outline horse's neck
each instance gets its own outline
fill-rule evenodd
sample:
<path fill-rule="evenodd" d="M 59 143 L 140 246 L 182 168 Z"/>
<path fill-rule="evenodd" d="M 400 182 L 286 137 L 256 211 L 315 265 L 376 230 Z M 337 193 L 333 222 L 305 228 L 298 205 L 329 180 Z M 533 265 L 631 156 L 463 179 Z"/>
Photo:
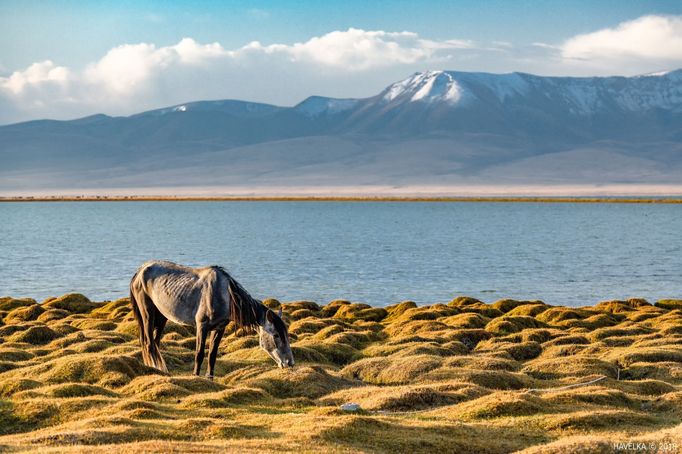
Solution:
<path fill-rule="evenodd" d="M 260 302 L 254 299 L 253 299 L 251 303 L 253 305 L 253 309 L 256 315 L 256 321 L 258 326 L 262 326 L 265 321 L 266 312 L 268 308 Z"/>

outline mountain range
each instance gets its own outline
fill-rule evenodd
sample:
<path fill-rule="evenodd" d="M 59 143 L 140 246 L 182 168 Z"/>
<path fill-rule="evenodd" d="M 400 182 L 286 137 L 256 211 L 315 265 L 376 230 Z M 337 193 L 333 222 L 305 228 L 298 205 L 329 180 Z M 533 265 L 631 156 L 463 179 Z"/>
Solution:
<path fill-rule="evenodd" d="M 191 102 L 123 117 L 113 117 L 101 114 L 69 121 L 39 120 L 0 126 L 0 194 L 57 193 L 82 190 L 112 192 L 135 189 L 138 193 L 154 194 L 159 188 L 174 188 L 178 195 L 198 187 L 229 194 L 231 188 L 324 188 L 417 187 L 547 186 L 580 185 L 682 185 L 682 70 L 631 77 L 545 77 L 522 73 L 498 74 L 445 71 L 420 72 L 389 86 L 375 96 L 361 99 L 341 99 L 313 96 L 292 107 L 231 100 Z"/>

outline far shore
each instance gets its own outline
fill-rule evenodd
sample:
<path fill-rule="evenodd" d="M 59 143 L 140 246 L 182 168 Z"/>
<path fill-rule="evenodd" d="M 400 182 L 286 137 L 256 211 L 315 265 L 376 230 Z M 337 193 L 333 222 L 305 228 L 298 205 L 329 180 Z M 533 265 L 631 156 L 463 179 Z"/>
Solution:
<path fill-rule="evenodd" d="M 154 201 L 161 202 L 232 201 L 254 201 L 309 202 L 323 201 L 346 202 L 488 202 L 511 203 L 517 202 L 546 203 L 644 203 L 682 204 L 682 197 L 676 196 L 645 196 L 641 197 L 625 196 L 602 196 L 598 197 L 582 196 L 483 196 L 339 196 L 151 196 L 110 195 L 58 196 L 14 196 L 0 197 L 0 202 L 109 202 Z"/>

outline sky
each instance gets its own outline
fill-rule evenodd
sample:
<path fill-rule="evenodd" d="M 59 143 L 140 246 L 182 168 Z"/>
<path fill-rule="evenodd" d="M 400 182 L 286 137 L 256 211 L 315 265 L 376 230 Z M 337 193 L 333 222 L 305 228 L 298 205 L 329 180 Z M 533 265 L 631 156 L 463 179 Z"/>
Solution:
<path fill-rule="evenodd" d="M 364 97 L 374 95 L 390 84 L 417 71 L 436 69 L 503 73 L 517 71 L 546 75 L 582 76 L 633 75 L 682 68 L 682 1 L 638 1 L 552 1 L 354 1 L 130 1 L 0 0 L 0 124 L 43 118 L 70 119 L 97 113 L 120 115 L 202 99 L 239 99 L 291 106 L 311 95 L 338 97 Z"/>

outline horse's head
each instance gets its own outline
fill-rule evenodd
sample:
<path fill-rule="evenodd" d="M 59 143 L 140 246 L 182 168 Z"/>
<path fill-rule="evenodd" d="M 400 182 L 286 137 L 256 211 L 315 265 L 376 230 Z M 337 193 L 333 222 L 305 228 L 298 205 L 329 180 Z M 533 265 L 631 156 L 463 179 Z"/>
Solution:
<path fill-rule="evenodd" d="M 267 309 L 263 324 L 259 326 L 258 330 L 259 334 L 259 342 L 262 349 L 266 351 L 281 368 L 294 366 L 294 360 L 289 341 L 289 337 L 287 328 L 282 319 L 282 311 L 280 307 L 279 313 L 275 314 L 272 310 Z"/>

